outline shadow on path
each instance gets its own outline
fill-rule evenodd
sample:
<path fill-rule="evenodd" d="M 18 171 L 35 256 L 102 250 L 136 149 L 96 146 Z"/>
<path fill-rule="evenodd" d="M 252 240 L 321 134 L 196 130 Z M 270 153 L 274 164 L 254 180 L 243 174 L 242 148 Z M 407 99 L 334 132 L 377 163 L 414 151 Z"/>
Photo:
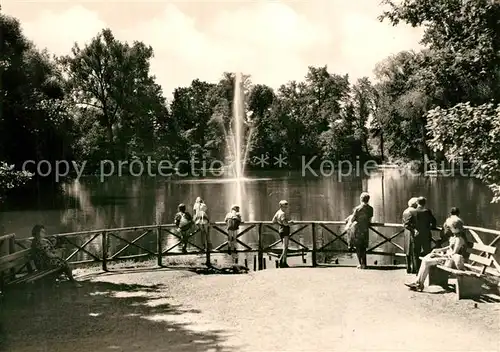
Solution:
<path fill-rule="evenodd" d="M 209 329 L 193 329 L 178 318 L 187 314 L 199 314 L 194 310 L 183 310 L 182 307 L 169 304 L 167 287 L 160 285 L 149 286 L 137 285 L 117 284 L 106 282 L 82 282 L 83 288 L 74 288 L 68 282 L 56 287 L 36 290 L 25 288 L 10 292 L 0 303 L 0 350 L 12 352 L 25 351 L 48 351 L 52 352 L 63 351 L 120 351 L 124 352 L 141 351 L 155 352 L 166 351 L 231 351 L 220 344 L 225 340 L 223 332 Z"/>

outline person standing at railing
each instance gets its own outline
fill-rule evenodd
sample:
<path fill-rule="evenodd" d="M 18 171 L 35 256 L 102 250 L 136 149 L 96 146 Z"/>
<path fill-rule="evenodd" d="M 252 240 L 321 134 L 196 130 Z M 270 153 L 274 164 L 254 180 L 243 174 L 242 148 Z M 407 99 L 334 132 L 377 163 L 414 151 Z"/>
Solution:
<path fill-rule="evenodd" d="M 354 209 L 352 214 L 348 217 L 346 229 L 348 229 L 350 236 L 349 245 L 355 248 L 359 264 L 356 268 L 360 269 L 367 269 L 367 262 L 366 253 L 369 241 L 369 228 L 373 214 L 373 208 L 368 203 L 370 199 L 370 195 L 364 191 L 360 196 L 360 204 Z"/>
<path fill-rule="evenodd" d="M 420 256 L 422 255 L 424 256 L 430 253 L 432 237 L 432 229 L 436 229 L 437 222 L 431 210 L 426 207 L 426 197 L 419 197 L 417 201 L 418 205 L 416 210 L 415 219 L 414 253 L 412 254 L 415 256 L 417 263 L 417 271 L 420 267 L 421 263 Z"/>
<path fill-rule="evenodd" d="M 200 232 L 203 243 L 205 249 L 211 250 L 211 245 L 209 235 L 209 224 L 210 220 L 208 214 L 208 207 L 201 198 L 202 197 L 197 197 L 197 198 L 193 207 L 194 222 L 196 226 Z"/>
<path fill-rule="evenodd" d="M 289 267 L 287 263 L 287 255 L 289 243 L 290 235 L 290 224 L 294 223 L 290 220 L 289 209 L 289 203 L 285 200 L 281 200 L 279 203 L 279 210 L 275 214 L 272 220 L 272 222 L 279 225 L 278 232 L 280 237 L 282 241 L 283 247 L 282 253 L 279 259 L 279 264 L 281 268 L 285 268 Z"/>
<path fill-rule="evenodd" d="M 42 225 L 35 225 L 32 230 L 33 239 L 31 245 L 31 250 L 37 270 L 48 270 L 56 268 L 60 269 L 76 287 L 81 287 L 81 285 L 74 277 L 71 269 L 67 261 L 61 258 L 57 252 L 53 244 L 46 237 L 46 228 Z"/>
<path fill-rule="evenodd" d="M 418 197 L 412 197 L 408 202 L 408 208 L 404 210 L 402 215 L 402 219 L 404 230 L 404 250 L 406 257 L 406 263 L 407 273 L 411 273 L 416 274 L 418 270 L 418 262 L 417 264 L 418 257 L 415 257 L 414 252 L 414 243 L 416 220 L 416 209 L 418 205 L 417 200 L 418 202 Z"/>
<path fill-rule="evenodd" d="M 236 250 L 236 242 L 237 232 L 242 221 L 240 211 L 240 207 L 237 205 L 233 205 L 230 212 L 226 216 L 224 221 L 227 225 L 228 237 L 228 250 L 229 254 Z"/>
<path fill-rule="evenodd" d="M 187 246 L 189 235 L 192 233 L 193 219 L 190 213 L 186 211 L 186 205 L 181 203 L 178 207 L 178 213 L 175 215 L 174 222 L 178 229 L 181 238 L 182 246 L 182 252 L 185 253 L 187 252 Z"/>
<path fill-rule="evenodd" d="M 202 198 L 201 197 L 197 197 L 193 206 L 193 214 L 195 218 L 196 216 L 198 211 L 202 211 L 206 213 L 207 211 L 207 207 Z"/>

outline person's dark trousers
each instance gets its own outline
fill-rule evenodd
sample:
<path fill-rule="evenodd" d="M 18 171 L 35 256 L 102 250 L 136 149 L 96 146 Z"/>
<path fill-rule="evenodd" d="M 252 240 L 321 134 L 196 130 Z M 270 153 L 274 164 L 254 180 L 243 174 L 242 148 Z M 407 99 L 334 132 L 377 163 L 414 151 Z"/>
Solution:
<path fill-rule="evenodd" d="M 366 251 L 367 253 L 367 248 L 364 246 L 357 246 L 356 249 L 356 253 L 358 258 L 359 264 L 363 266 L 367 266 L 367 256 Z"/>
<path fill-rule="evenodd" d="M 430 252 L 431 241 L 429 236 L 424 236 L 420 235 L 415 237 L 414 236 L 413 249 L 413 254 L 416 265 L 414 269 L 416 274 L 417 273 L 418 273 L 421 263 L 420 257 L 429 254 Z"/>
<path fill-rule="evenodd" d="M 188 230 L 181 230 L 181 237 L 182 249 L 182 253 L 187 253 L 188 239 L 189 241 L 190 231 Z"/>
<path fill-rule="evenodd" d="M 415 243 L 413 236 L 410 240 L 409 245 L 409 250 L 406 256 L 406 267 L 407 273 L 412 274 L 416 274 L 418 271 L 417 267 L 419 266 L 417 262 L 418 258 L 415 254 L 415 249 L 414 251 Z"/>

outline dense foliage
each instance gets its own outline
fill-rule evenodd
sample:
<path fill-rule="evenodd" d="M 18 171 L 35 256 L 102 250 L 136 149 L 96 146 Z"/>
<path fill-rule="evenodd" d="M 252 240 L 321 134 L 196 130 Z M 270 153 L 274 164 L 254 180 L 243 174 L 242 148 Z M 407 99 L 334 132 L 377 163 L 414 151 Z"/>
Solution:
<path fill-rule="evenodd" d="M 2 193 L 6 191 L 23 185 L 30 180 L 33 175 L 26 171 L 19 171 L 13 170 L 15 165 L 8 165 L 4 162 L 0 162 L 0 190 Z"/>
<path fill-rule="evenodd" d="M 364 77 L 352 83 L 347 75 L 330 72 L 327 67 L 309 67 L 304 80 L 287 82 L 277 89 L 251 81 L 251 77 L 243 76 L 243 84 L 250 167 L 260 155 L 285 156 L 289 167 L 300 167 L 303 157 L 334 161 L 362 159 L 418 161 L 445 157 L 450 160 L 460 155 L 466 158 L 472 157 L 483 166 L 481 178 L 493 185 L 499 183 L 496 121 L 500 99 L 500 3 L 489 0 L 404 0 L 396 2 L 385 0 L 386 10 L 379 19 L 396 25 L 401 22 L 424 27 L 423 50 L 419 52 L 404 51 L 391 56 L 375 67 L 375 83 Z M 109 29 L 104 29 L 87 43 L 75 43 L 71 54 L 65 57 L 54 57 L 38 49 L 24 36 L 16 19 L 0 13 L 0 72 L 1 76 L 0 97 L 0 160 L 19 169 L 25 160 L 64 160 L 87 161 L 86 172 L 93 172 L 102 159 L 120 160 L 147 159 L 174 161 L 184 159 L 222 160 L 227 156 L 233 106 L 235 77 L 234 73 L 223 73 L 219 82 L 205 82 L 195 78 L 189 87 L 177 87 L 168 103 L 149 68 L 154 49 L 142 42 L 125 43 L 117 40 Z M 0 185 L 14 186 L 15 174 L 24 182 L 28 176 L 17 174 L 5 165 L 0 174 Z"/>
<path fill-rule="evenodd" d="M 494 194 L 493 202 L 500 201 L 500 105 L 489 103 L 474 107 L 467 103 L 460 103 L 449 109 L 437 108 L 428 112 L 428 129 L 432 132 L 429 144 L 434 150 L 443 152 L 448 160 L 458 162 L 462 160 L 471 161 L 475 176 L 488 183 Z"/>

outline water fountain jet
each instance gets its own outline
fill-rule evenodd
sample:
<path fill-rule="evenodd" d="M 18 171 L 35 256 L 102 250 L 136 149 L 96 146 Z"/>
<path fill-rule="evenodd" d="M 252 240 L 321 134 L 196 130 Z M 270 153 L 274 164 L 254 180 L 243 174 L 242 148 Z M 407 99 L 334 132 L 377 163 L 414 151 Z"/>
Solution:
<path fill-rule="evenodd" d="M 231 135 L 231 143 L 228 143 L 229 150 L 227 152 L 232 159 L 230 171 L 233 175 L 229 176 L 234 179 L 235 191 L 232 196 L 231 203 L 240 205 L 243 210 L 244 188 L 245 177 L 244 173 L 248 155 L 248 148 L 253 128 L 247 121 L 245 109 L 245 101 L 243 83 L 243 75 L 240 73 L 236 73 L 234 79 L 234 90 L 232 116 Z"/>

